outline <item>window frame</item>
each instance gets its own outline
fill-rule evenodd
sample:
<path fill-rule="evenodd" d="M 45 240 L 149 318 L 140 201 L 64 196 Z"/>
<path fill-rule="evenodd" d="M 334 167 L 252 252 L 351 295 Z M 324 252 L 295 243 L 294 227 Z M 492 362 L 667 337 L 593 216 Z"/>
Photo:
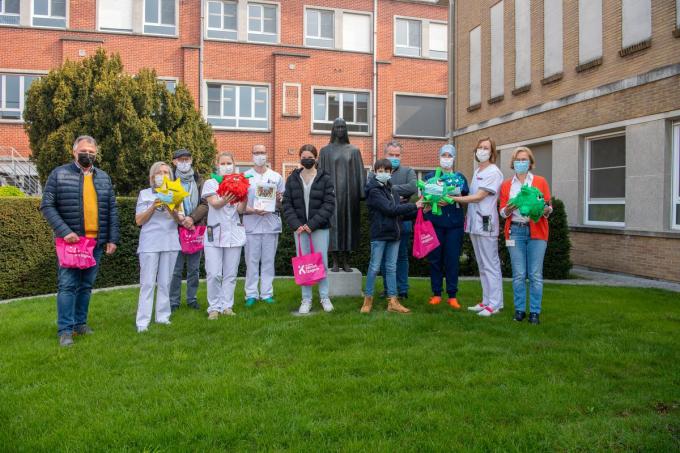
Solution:
<path fill-rule="evenodd" d="M 133 7 L 132 16 L 132 29 L 123 29 L 105 28 L 107 27 L 102 28 L 100 19 L 101 17 L 101 10 L 102 0 L 96 0 L 96 30 L 102 33 L 125 34 L 131 34 L 135 33 L 135 27 L 134 4 L 135 0 L 132 0 L 132 9 Z"/>
<path fill-rule="evenodd" d="M 609 133 L 596 135 L 585 137 L 585 157 L 584 168 L 585 172 L 584 179 L 584 225 L 620 228 L 625 227 L 625 208 L 626 202 L 625 191 L 623 198 L 604 198 L 593 201 L 590 200 L 590 169 L 591 145 L 592 141 L 615 137 L 626 137 L 625 131 L 618 131 Z M 589 205 L 624 205 L 624 222 L 614 222 L 591 220 L 589 218 Z M 626 159 L 625 169 L 628 163 Z M 624 192 L 625 190 L 625 178 L 624 180 Z M 606 167 L 609 168 L 620 168 L 618 167 Z"/>
<path fill-rule="evenodd" d="M 176 89 L 180 82 L 178 77 L 164 76 L 158 76 L 156 81 L 163 83 L 165 87 L 170 93 L 174 94 L 176 90 Z M 174 87 L 172 91 L 168 88 L 168 83 L 173 83 Z"/>
<path fill-rule="evenodd" d="M 426 58 L 423 54 L 423 27 L 424 19 L 402 16 L 398 16 L 394 16 L 393 32 L 394 36 L 393 41 L 393 52 L 395 56 L 403 57 L 418 58 Z M 408 24 L 411 22 L 419 22 L 420 28 L 420 42 L 418 48 L 418 55 L 407 55 L 398 53 L 397 50 L 399 47 L 404 48 L 415 48 L 409 45 L 405 46 L 401 46 L 397 44 L 397 24 L 399 20 L 404 21 Z M 410 25 L 408 25 L 407 38 L 407 42 L 410 35 Z"/>
<path fill-rule="evenodd" d="M 36 0 L 30 0 L 31 9 L 30 10 L 31 23 L 31 27 L 40 28 L 55 29 L 59 30 L 68 29 L 69 5 L 70 2 L 68 0 L 64 0 L 65 5 L 65 9 L 64 16 L 55 16 L 51 14 L 52 8 L 52 0 L 47 0 L 48 4 L 48 15 L 37 15 L 35 12 L 35 4 Z M 35 25 L 35 18 L 42 19 L 50 19 L 54 20 L 63 18 L 64 22 L 64 26 Z"/>
<path fill-rule="evenodd" d="M 672 190 L 673 190 L 671 198 L 671 217 L 670 226 L 672 230 L 680 230 L 680 223 L 676 223 L 680 202 L 680 126 L 680 122 L 676 122 L 672 124 L 673 131 L 672 135 L 673 139 L 672 152 L 672 169 L 671 173 L 672 177 Z"/>
<path fill-rule="evenodd" d="M 448 118 L 446 114 L 446 102 L 447 96 L 429 93 L 418 93 L 395 91 L 393 94 L 393 115 L 392 133 L 393 137 L 402 138 L 415 138 L 439 140 L 446 140 L 448 137 L 445 130 L 445 136 L 433 136 L 419 135 L 397 134 L 397 96 L 404 96 L 424 98 L 434 98 L 443 99 L 445 103 L 445 129 L 448 122 Z"/>
<path fill-rule="evenodd" d="M 303 29 L 304 37 L 304 46 L 306 47 L 322 49 L 337 49 L 336 40 L 337 35 L 336 24 L 336 14 L 338 10 L 341 14 L 344 11 L 328 8 L 304 5 Z M 311 36 L 308 34 L 309 30 L 308 25 L 308 17 L 307 15 L 309 11 L 331 13 L 333 18 L 333 37 L 330 39 L 331 43 L 330 47 L 321 46 L 310 44 L 308 42 L 308 38 L 319 40 L 328 40 L 328 38 L 324 38 L 317 36 Z"/>
<path fill-rule="evenodd" d="M 431 60 L 442 62 L 447 62 L 449 57 L 448 48 L 448 41 L 447 44 L 446 56 L 444 58 L 434 57 L 430 54 L 431 49 L 429 45 L 427 49 L 424 48 L 424 36 L 425 30 L 427 27 L 428 39 L 429 44 L 430 24 L 442 25 L 446 27 L 447 37 L 449 36 L 449 26 L 448 22 L 444 20 L 430 19 L 419 17 L 396 15 L 393 18 L 393 56 L 398 57 Z M 420 35 L 420 48 L 419 55 L 408 55 L 397 53 L 397 47 L 406 47 L 397 45 L 397 24 L 398 20 L 412 21 L 416 21 L 420 23 L 421 30 Z"/>
<path fill-rule="evenodd" d="M 423 58 L 428 58 L 433 60 L 444 61 L 448 61 L 448 23 L 446 22 L 434 20 L 428 20 L 429 25 L 435 24 L 436 25 L 441 25 L 446 28 L 447 44 L 445 52 L 447 54 L 443 58 L 433 57 L 431 54 L 432 50 L 430 45 L 428 51 L 428 57 L 420 57 Z M 428 36 L 428 42 L 432 42 L 430 38 L 431 37 L 430 26 L 428 26 L 428 33 L 430 36 Z M 438 50 L 434 52 L 439 52 Z"/>
<path fill-rule="evenodd" d="M 0 22 L 0 26 L 13 26 L 20 25 L 21 17 L 21 0 L 19 3 L 19 13 L 10 13 L 6 12 L 6 0 L 3 0 L 2 4 L 0 8 L 0 16 L 16 18 L 17 19 L 17 23 L 6 23 Z"/>
<path fill-rule="evenodd" d="M 213 130 L 221 131 L 239 131 L 262 132 L 271 132 L 272 100 L 272 89 L 270 83 L 246 81 L 218 80 L 206 80 L 204 84 L 204 94 L 206 101 L 204 107 L 204 118 L 210 125 Z M 254 89 L 263 87 L 267 89 L 266 119 L 267 123 L 266 128 L 246 127 L 238 126 L 238 121 L 242 119 L 245 120 L 260 120 L 261 118 L 252 116 L 248 117 L 242 117 L 238 115 L 231 117 L 222 114 L 224 108 L 223 93 L 225 86 L 232 86 L 236 87 L 234 100 L 237 113 L 240 113 L 240 87 L 245 86 L 250 87 Z M 220 119 L 236 119 L 237 126 L 226 126 L 214 125 L 210 122 L 208 112 L 208 85 L 220 85 Z M 251 103 L 251 110 L 253 114 L 255 110 L 254 105 L 254 96 L 255 92 L 253 89 L 253 99 Z"/>
<path fill-rule="evenodd" d="M 36 80 L 46 75 L 46 72 L 36 73 L 21 71 L 19 72 L 0 72 L 0 110 L 12 110 L 10 111 L 18 110 L 19 114 L 19 118 L 4 118 L 0 117 L 0 123 L 13 124 L 22 124 L 25 122 L 23 116 L 25 105 L 26 90 L 25 85 L 25 77 L 34 77 Z M 19 104 L 19 109 L 3 109 L 2 107 L 6 102 L 7 99 L 6 94 L 6 86 L 5 77 L 8 76 L 16 76 L 20 77 L 19 86 L 20 93 Z"/>
<path fill-rule="evenodd" d="M 280 20 L 281 8 L 279 2 L 272 2 L 264 0 L 259 0 L 255 1 L 248 1 L 246 5 L 246 22 L 245 33 L 246 41 L 250 43 L 276 45 L 280 44 L 280 39 L 281 27 Z M 264 19 L 264 6 L 275 7 L 276 17 L 276 32 L 272 33 L 261 31 L 258 32 L 250 30 L 250 6 L 258 6 L 262 8 L 262 13 L 260 23 L 260 28 L 263 29 Z M 277 38 L 273 41 L 261 41 L 251 40 L 250 37 L 251 33 L 255 34 L 273 36 Z"/>
<path fill-rule="evenodd" d="M 328 118 L 328 97 L 329 93 L 341 94 L 341 99 L 339 111 L 342 111 L 344 104 L 343 96 L 345 93 L 354 95 L 361 94 L 368 94 L 367 111 L 367 123 L 347 122 L 348 125 L 360 125 L 367 124 L 367 132 L 350 131 L 348 127 L 348 135 L 361 136 L 372 136 L 372 94 L 371 90 L 354 88 L 338 87 L 311 86 L 311 98 L 310 133 L 316 134 L 330 135 L 331 131 L 327 130 L 315 129 L 314 124 L 315 122 L 328 124 L 332 124 L 334 120 L 322 120 L 316 121 L 314 117 L 314 99 L 315 91 L 324 91 L 326 99 L 326 118 Z M 357 106 L 356 97 L 353 112 L 356 119 Z"/>
<path fill-rule="evenodd" d="M 205 0 L 205 10 L 206 14 L 204 36 L 206 40 L 227 41 L 231 42 L 238 41 L 239 37 L 239 15 L 238 0 Z M 224 3 L 230 3 L 236 5 L 236 27 L 234 30 L 221 28 L 210 27 L 209 22 L 209 4 L 212 2 L 220 2 L 221 18 L 224 18 Z M 235 32 L 236 36 L 235 38 L 224 38 L 209 36 L 208 34 L 210 30 L 223 32 L 226 31 L 231 32 Z"/>
<path fill-rule="evenodd" d="M 172 25 L 165 24 L 161 22 L 162 10 L 162 2 L 167 0 L 158 0 L 158 12 L 159 22 L 154 23 L 147 21 L 146 12 L 146 2 L 150 0 L 143 0 L 142 7 L 142 32 L 144 35 L 164 37 L 179 37 L 179 9 L 180 5 L 178 0 L 169 0 L 174 2 L 174 6 L 175 12 L 172 27 L 174 28 L 174 33 L 169 33 L 147 32 L 146 29 L 147 25 L 158 27 L 169 27 Z"/>

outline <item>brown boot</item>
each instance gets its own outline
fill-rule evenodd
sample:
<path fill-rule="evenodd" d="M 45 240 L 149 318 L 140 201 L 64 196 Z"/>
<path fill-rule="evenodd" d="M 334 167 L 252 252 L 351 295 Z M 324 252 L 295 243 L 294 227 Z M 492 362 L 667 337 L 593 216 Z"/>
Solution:
<path fill-rule="evenodd" d="M 410 313 L 410 310 L 402 305 L 400 303 L 397 297 L 393 296 L 388 298 L 388 304 L 387 311 L 389 312 L 393 312 L 405 314 Z"/>
<path fill-rule="evenodd" d="M 360 312 L 363 313 L 370 313 L 370 312 L 372 308 L 373 300 L 373 296 L 365 296 L 364 299 L 363 305 L 361 308 Z"/>

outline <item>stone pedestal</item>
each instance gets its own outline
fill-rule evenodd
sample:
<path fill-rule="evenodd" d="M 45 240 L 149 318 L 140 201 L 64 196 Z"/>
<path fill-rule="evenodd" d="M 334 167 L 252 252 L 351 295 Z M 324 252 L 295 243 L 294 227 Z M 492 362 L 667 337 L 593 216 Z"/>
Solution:
<path fill-rule="evenodd" d="M 357 268 L 351 268 L 351 272 L 346 272 L 341 270 L 338 272 L 333 272 L 328 269 L 327 276 L 329 283 L 329 296 L 332 300 L 333 297 L 362 297 L 362 274 Z"/>

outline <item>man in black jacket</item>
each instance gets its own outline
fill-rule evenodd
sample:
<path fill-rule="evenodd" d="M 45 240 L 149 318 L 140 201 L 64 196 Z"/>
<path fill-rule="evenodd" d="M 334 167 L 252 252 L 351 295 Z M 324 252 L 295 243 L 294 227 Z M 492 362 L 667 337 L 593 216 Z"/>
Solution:
<path fill-rule="evenodd" d="M 95 266 L 84 270 L 58 266 L 57 321 L 60 346 L 71 346 L 73 342 L 73 335 L 84 335 L 94 333 L 87 323 L 88 311 L 91 292 L 96 276 L 101 255 L 104 251 L 108 254 L 114 253 L 120 238 L 115 193 L 109 176 L 102 170 L 94 167 L 97 151 L 96 139 L 86 135 L 77 137 L 73 145 L 74 162 L 55 168 L 49 176 L 44 190 L 40 210 L 53 230 L 55 237 L 63 238 L 66 243 L 77 243 L 81 236 L 96 238 L 97 244 L 94 250 Z"/>

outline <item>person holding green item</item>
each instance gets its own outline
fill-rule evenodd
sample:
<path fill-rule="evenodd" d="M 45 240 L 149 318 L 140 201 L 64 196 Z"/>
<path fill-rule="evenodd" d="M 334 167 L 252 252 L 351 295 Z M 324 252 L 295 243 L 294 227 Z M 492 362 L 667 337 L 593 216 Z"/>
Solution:
<path fill-rule="evenodd" d="M 520 322 L 526 318 L 526 279 L 529 279 L 529 296 L 530 306 L 529 323 L 539 325 L 543 288 L 543 263 L 549 232 L 547 217 L 553 212 L 549 203 L 551 198 L 549 186 L 545 178 L 531 173 L 536 161 L 532 152 L 528 147 L 517 147 L 512 154 L 510 167 L 516 174 L 502 183 L 500 190 L 500 216 L 506 219 L 504 231 L 507 246 L 511 259 L 513 279 L 513 296 L 515 311 L 514 320 Z M 536 207 L 540 208 L 541 201 L 544 207 L 538 220 L 531 216 Z M 522 212 L 531 213 L 525 217 Z"/>

